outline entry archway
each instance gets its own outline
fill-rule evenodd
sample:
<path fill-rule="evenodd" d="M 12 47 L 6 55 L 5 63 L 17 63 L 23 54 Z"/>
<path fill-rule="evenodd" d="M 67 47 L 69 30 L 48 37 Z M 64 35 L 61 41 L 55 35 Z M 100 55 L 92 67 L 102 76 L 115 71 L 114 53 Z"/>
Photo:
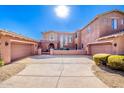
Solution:
<path fill-rule="evenodd" d="M 50 43 L 48 47 L 49 47 L 50 50 L 51 48 L 54 49 L 55 47 L 53 43 Z"/>

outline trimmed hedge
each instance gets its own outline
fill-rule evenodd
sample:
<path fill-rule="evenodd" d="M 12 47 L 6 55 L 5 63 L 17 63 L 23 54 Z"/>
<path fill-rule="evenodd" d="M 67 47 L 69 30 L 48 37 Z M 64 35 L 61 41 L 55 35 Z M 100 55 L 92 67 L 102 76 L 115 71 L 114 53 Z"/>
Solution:
<path fill-rule="evenodd" d="M 94 62 L 95 60 L 96 65 L 102 65 L 100 64 L 106 65 L 107 64 L 107 60 L 110 55 L 111 54 L 95 54 L 93 57 Z"/>
<path fill-rule="evenodd" d="M 0 66 L 3 66 L 4 64 L 4 62 L 1 58 L 0 60 Z"/>
<path fill-rule="evenodd" d="M 108 56 L 108 61 L 107 65 L 111 68 L 113 69 L 124 70 L 124 56 L 122 55 L 113 55 L 109 57 Z"/>

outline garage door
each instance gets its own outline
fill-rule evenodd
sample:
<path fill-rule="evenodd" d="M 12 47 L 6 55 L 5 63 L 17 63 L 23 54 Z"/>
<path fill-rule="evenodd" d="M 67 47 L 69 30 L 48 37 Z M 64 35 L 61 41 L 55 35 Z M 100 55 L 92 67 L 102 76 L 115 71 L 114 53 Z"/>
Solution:
<path fill-rule="evenodd" d="M 17 59 L 22 58 L 27 56 L 32 55 L 32 45 L 28 44 L 18 43 L 12 43 L 11 46 L 11 59 L 12 61 Z"/>
<path fill-rule="evenodd" d="M 94 44 L 96 45 L 91 45 L 91 54 L 104 53 L 110 53 L 111 55 L 112 51 L 112 45 L 111 44 L 107 44 L 103 45 L 105 44 L 99 45 L 101 44 Z"/>

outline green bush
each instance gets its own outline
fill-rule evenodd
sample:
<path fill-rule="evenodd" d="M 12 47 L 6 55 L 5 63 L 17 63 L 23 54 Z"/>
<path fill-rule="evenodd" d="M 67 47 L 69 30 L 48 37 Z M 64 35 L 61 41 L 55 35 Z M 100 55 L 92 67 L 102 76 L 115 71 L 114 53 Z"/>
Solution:
<path fill-rule="evenodd" d="M 0 66 L 3 66 L 4 64 L 4 62 L 1 58 L 0 60 Z"/>
<path fill-rule="evenodd" d="M 113 55 L 109 57 L 108 56 L 108 61 L 107 65 L 111 68 L 120 70 L 124 70 L 124 56 L 122 55 Z"/>
<path fill-rule="evenodd" d="M 94 62 L 95 60 L 96 65 L 102 65 L 100 64 L 106 65 L 107 64 L 107 60 L 110 55 L 111 54 L 95 54 L 93 57 Z"/>

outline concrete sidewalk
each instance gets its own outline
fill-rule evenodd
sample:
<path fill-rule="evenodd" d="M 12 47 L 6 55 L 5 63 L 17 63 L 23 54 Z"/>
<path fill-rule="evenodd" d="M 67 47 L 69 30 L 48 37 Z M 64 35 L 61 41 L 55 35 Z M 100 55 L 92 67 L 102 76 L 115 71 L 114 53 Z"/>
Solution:
<path fill-rule="evenodd" d="M 57 55 L 59 56 L 52 55 L 54 56 L 48 55 L 42 55 L 40 56 L 36 56 L 30 57 L 28 61 L 29 61 L 30 64 L 22 71 L 16 75 L 5 81 L 0 84 L 0 87 L 15 87 L 28 88 L 26 87 L 33 88 L 102 88 L 107 87 L 105 84 L 94 75 L 91 69 L 92 64 L 93 64 L 92 60 L 89 59 L 88 56 L 78 55 Z"/>

